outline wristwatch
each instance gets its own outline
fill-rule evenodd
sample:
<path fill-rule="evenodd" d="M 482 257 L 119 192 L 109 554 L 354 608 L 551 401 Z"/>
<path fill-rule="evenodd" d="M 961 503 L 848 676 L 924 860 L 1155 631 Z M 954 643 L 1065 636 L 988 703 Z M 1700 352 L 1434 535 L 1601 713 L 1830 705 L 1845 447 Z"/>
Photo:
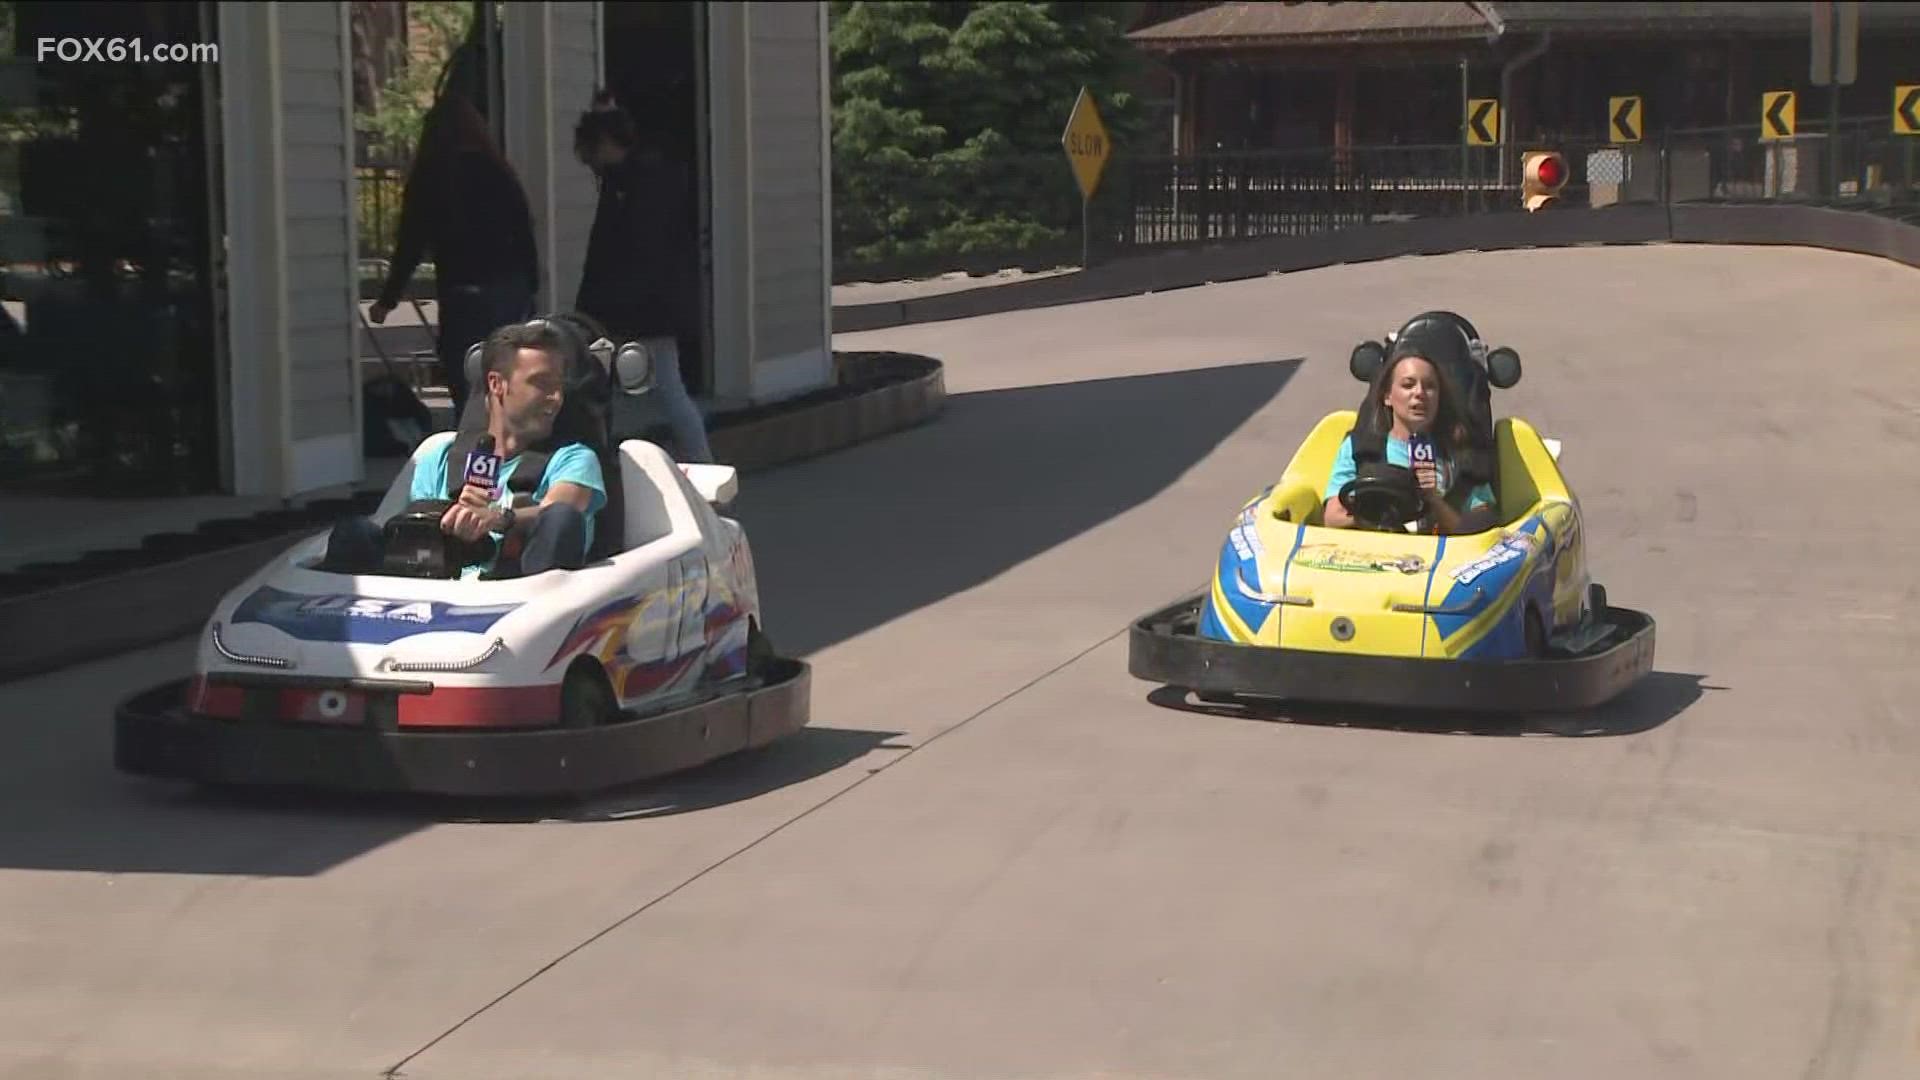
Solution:
<path fill-rule="evenodd" d="M 512 532 L 517 519 L 516 510 L 509 505 L 502 508 L 502 517 L 499 531 L 503 534 L 508 534 Z"/>

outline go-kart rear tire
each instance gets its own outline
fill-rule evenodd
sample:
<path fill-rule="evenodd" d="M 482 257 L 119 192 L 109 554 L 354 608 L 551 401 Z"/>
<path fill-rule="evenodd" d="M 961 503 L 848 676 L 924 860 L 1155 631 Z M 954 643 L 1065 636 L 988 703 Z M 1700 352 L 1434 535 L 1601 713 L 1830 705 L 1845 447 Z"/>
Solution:
<path fill-rule="evenodd" d="M 765 675 L 778 658 L 770 639 L 761 628 L 757 619 L 749 619 L 749 626 L 747 652 L 747 671 L 750 676 L 761 677 Z"/>
<path fill-rule="evenodd" d="M 582 729 L 603 726 L 616 722 L 620 715 L 618 701 L 607 675 L 598 664 L 583 660 L 571 666 L 563 680 L 561 695 L 561 724 L 563 728 Z"/>

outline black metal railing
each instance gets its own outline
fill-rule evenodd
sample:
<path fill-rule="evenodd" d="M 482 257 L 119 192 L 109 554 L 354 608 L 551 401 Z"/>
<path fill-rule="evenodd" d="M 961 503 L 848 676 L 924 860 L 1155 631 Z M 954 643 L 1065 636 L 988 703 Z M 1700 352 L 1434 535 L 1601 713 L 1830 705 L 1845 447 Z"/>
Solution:
<path fill-rule="evenodd" d="M 1793 139 L 1765 140 L 1760 124 L 1653 132 L 1642 143 L 1614 145 L 1597 133 L 1555 134 L 1488 148 L 1430 143 L 1208 153 L 1184 157 L 1119 153 L 1109 161 L 1086 212 L 1066 160 L 1058 151 L 927 161 L 900 155 L 878 160 L 836 159 L 833 177 L 835 281 L 1079 264 L 1084 243 L 1094 261 L 1160 248 L 1322 233 L 1367 224 L 1467 213 L 1517 211 L 1521 208 L 1520 169 L 1525 151 L 1550 148 L 1563 154 L 1572 174 L 1558 205 L 1572 207 L 1703 201 L 1796 201 L 1920 211 L 1920 136 L 1895 136 L 1886 117 L 1845 119 L 1830 133 L 1824 119 L 1802 120 Z M 360 252 L 370 258 L 392 255 L 407 163 L 383 160 L 357 169 Z"/>
<path fill-rule="evenodd" d="M 409 163 L 404 161 L 374 160 L 358 165 L 355 170 L 355 182 L 359 253 L 366 258 L 391 258 L 394 252 Z"/>
<path fill-rule="evenodd" d="M 1522 210 L 1521 169 L 1526 150 L 1555 150 L 1565 158 L 1571 176 L 1557 203 L 1562 208 L 1711 201 L 1787 201 L 1868 208 L 1920 216 L 1920 136 L 1895 136 L 1886 117 L 1846 119 L 1830 131 L 1825 120 L 1802 121 L 1793 139 L 1765 140 L 1760 124 L 1655 132 L 1637 144 L 1612 144 L 1600 135 L 1567 134 L 1516 141 L 1504 147 L 1397 145 L 1254 152 L 1219 152 L 1183 157 L 1132 154 L 1111 160 L 1088 212 L 1091 254 L 1095 261 L 1151 249 L 1319 233 L 1410 218 Z M 1079 262 L 1079 196 L 1064 158 L 1056 152 L 937 170 L 905 160 L 880 170 L 869 163 L 837 162 L 835 181 L 836 280 Z M 926 227 L 929 221 L 973 222 L 960 228 Z"/>

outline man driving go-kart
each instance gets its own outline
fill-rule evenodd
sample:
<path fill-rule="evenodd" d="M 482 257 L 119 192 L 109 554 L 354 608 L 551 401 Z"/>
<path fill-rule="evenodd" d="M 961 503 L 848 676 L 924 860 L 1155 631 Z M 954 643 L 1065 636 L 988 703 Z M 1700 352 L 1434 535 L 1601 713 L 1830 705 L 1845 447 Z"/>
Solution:
<path fill-rule="evenodd" d="M 1369 476 L 1401 479 L 1407 495 L 1417 497 L 1419 532 L 1443 534 L 1471 534 L 1493 526 L 1498 518 L 1494 490 L 1480 470 L 1462 467 L 1460 451 L 1468 447 L 1468 430 L 1457 382 L 1448 375 L 1448 368 L 1468 362 L 1469 343 L 1451 324 L 1427 322 L 1395 340 L 1391 351 L 1369 386 L 1369 410 L 1358 418 L 1355 429 L 1342 444 L 1321 494 L 1324 525 L 1345 529 L 1363 524 L 1343 501 L 1342 490 L 1357 479 L 1356 438 L 1360 444 L 1360 457 L 1373 466 Z"/>
<path fill-rule="evenodd" d="M 606 504 L 606 486 L 598 456 L 586 443 L 555 438 L 555 422 L 566 402 L 566 342 L 557 328 L 544 320 L 501 327 L 485 340 L 481 359 L 486 430 L 470 453 L 461 455 L 462 472 L 451 473 L 452 443 L 424 455 L 412 475 L 409 513 L 439 513 L 439 529 L 456 543 L 449 546 L 461 561 L 463 578 L 529 576 L 552 569 L 580 569 L 593 542 L 594 518 Z M 339 572 L 374 572 L 385 555 L 381 530 L 365 517 L 341 521 L 330 535 L 325 568 Z M 530 497 L 515 497 L 509 486 L 515 472 L 538 454 L 548 455 L 543 474 Z M 457 482 L 460 486 L 457 499 L 449 495 Z"/>
<path fill-rule="evenodd" d="M 464 356 L 472 394 L 455 429 L 430 435 L 402 467 L 372 517 L 311 536 L 274 556 L 220 598 L 201 633 L 191 670 L 124 699 L 115 712 L 114 765 L 129 774 L 221 784 L 490 796 L 581 794 L 693 767 L 788 736 L 808 724 L 811 676 L 807 663 L 777 655 L 766 632 L 752 550 L 742 525 L 722 511 L 738 489 L 731 466 L 680 463 L 645 439 L 613 440 L 608 401 L 651 392 L 654 357 L 640 340 L 613 341 L 592 318 L 562 311 L 496 330 Z"/>

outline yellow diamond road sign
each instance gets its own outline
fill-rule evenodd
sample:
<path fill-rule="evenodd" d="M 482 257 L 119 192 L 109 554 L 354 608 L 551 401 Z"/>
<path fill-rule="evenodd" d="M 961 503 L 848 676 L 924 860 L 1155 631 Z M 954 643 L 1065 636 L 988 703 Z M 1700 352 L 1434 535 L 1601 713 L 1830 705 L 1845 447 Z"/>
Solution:
<path fill-rule="evenodd" d="M 1497 99 L 1469 99 L 1466 115 L 1466 140 L 1469 145 L 1482 146 L 1497 145 L 1500 141 L 1500 127 L 1499 104 Z"/>
<path fill-rule="evenodd" d="M 1084 199 L 1091 200 L 1111 151 L 1111 142 L 1092 95 L 1083 87 L 1075 103 L 1062 138 L 1062 143 Z"/>
<path fill-rule="evenodd" d="M 1796 122 L 1796 94 L 1792 91 L 1767 91 L 1762 95 L 1762 123 L 1761 140 L 1766 141 L 1790 138 L 1794 137 Z"/>
<path fill-rule="evenodd" d="M 1893 130 L 1895 134 L 1906 135 L 1920 135 L 1920 85 L 1900 85 L 1895 87 Z"/>
<path fill-rule="evenodd" d="M 1641 142 L 1643 129 L 1642 122 L 1643 105 L 1641 97 L 1635 96 L 1610 97 L 1608 107 L 1611 143 Z"/>

